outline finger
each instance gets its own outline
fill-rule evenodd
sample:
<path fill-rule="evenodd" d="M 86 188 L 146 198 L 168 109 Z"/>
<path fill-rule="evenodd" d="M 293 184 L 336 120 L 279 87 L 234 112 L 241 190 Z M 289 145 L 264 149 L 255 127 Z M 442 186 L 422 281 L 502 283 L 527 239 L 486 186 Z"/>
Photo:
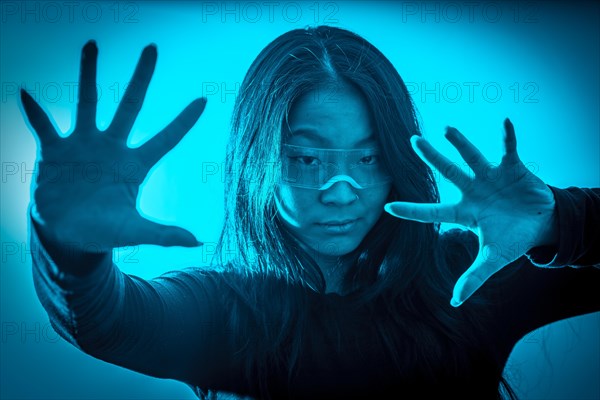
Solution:
<path fill-rule="evenodd" d="M 490 253 L 493 253 L 493 249 L 487 248 L 490 246 L 484 246 L 479 252 L 474 262 L 469 268 L 458 280 L 454 287 L 451 305 L 455 307 L 459 306 L 465 301 L 487 281 L 490 277 L 501 269 L 504 265 L 499 258 L 494 256 L 490 257 Z"/>
<path fill-rule="evenodd" d="M 394 202 L 385 204 L 384 209 L 388 213 L 396 217 L 425 223 L 440 222 L 457 223 L 457 219 L 456 206 L 449 204 L 440 204 L 436 203 L 430 204 L 403 202 Z"/>
<path fill-rule="evenodd" d="M 97 60 L 98 50 L 95 41 L 91 40 L 83 47 L 81 60 L 79 86 L 79 97 L 78 102 L 76 128 L 85 133 L 89 133 L 96 129 L 96 118 L 97 96 L 96 80 Z"/>
<path fill-rule="evenodd" d="M 60 138 L 48 116 L 34 99 L 21 87 L 21 101 L 25 115 L 34 132 L 39 139 L 42 146 L 46 146 L 55 140 Z"/>
<path fill-rule="evenodd" d="M 131 80 L 119 105 L 107 133 L 121 140 L 126 140 L 129 133 L 141 109 L 147 89 L 155 68 L 157 57 L 157 50 L 155 45 L 150 45 L 145 48 L 142 53 Z"/>
<path fill-rule="evenodd" d="M 465 189 L 468 184 L 471 180 L 456 164 L 452 162 L 436 150 L 431 145 L 428 141 L 416 135 L 413 135 L 410 140 L 414 150 L 423 160 L 436 169 L 447 179 L 461 189 Z"/>
<path fill-rule="evenodd" d="M 507 118 L 504 121 L 504 135 L 503 142 L 504 140 L 505 153 L 502 160 L 513 161 L 518 160 L 517 145 L 516 136 L 512 122 Z"/>
<path fill-rule="evenodd" d="M 194 247 L 203 245 L 203 243 L 197 240 L 192 233 L 179 227 L 160 224 L 147 220 L 143 220 L 136 233 L 136 238 L 139 242 L 138 244 L 151 244 L 163 246 L 173 246 Z"/>
<path fill-rule="evenodd" d="M 186 107 L 171 123 L 137 150 L 143 153 L 142 158 L 151 166 L 155 164 L 161 158 L 175 146 L 176 146 L 197 121 L 204 110 L 207 101 L 204 97 L 195 100 Z"/>
<path fill-rule="evenodd" d="M 461 133 L 455 128 L 451 127 L 447 127 L 445 137 L 451 142 L 461 155 L 463 159 L 469 166 L 472 169 L 476 176 L 480 176 L 482 172 L 486 170 L 486 168 L 490 163 L 480 151 Z"/>

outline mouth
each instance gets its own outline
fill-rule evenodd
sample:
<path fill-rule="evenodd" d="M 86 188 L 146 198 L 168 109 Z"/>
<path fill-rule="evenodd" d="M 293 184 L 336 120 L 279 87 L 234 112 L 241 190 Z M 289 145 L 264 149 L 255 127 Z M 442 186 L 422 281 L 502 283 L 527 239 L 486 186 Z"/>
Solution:
<path fill-rule="evenodd" d="M 358 219 L 347 219 L 345 220 L 333 221 L 329 221 L 325 223 L 317 223 L 318 226 L 322 228 L 328 232 L 335 233 L 346 233 L 353 229 L 356 225 Z"/>

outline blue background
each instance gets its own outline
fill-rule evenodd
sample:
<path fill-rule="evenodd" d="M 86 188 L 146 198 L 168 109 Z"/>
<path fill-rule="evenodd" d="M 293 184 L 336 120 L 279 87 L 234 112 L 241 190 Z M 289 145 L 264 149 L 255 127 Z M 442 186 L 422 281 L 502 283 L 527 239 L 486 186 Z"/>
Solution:
<path fill-rule="evenodd" d="M 223 219 L 223 183 L 220 176 L 205 173 L 222 162 L 235 93 L 253 59 L 273 39 L 289 29 L 318 24 L 332 24 L 355 31 L 376 45 L 394 64 L 412 92 L 422 121 L 424 135 L 441 151 L 460 164 L 460 157 L 443 137 L 443 127 L 452 124 L 468 136 L 491 160 L 501 160 L 502 119 L 509 116 L 515 125 L 521 158 L 547 183 L 559 187 L 600 187 L 599 71 L 600 7 L 584 3 L 569 7 L 559 3 L 455 2 L 275 2 L 209 2 L 201 3 L 121 2 L 2 2 L 1 6 L 1 158 L 2 164 L 1 221 L 2 245 L 1 284 L 1 398 L 42 399 L 193 399 L 193 393 L 182 383 L 152 378 L 90 358 L 55 335 L 33 289 L 27 234 L 27 209 L 37 146 L 22 116 L 18 100 L 18 85 L 24 85 L 54 118 L 59 129 L 67 136 L 75 110 L 80 52 L 86 40 L 95 39 L 99 45 L 98 82 L 101 94 L 97 119 L 100 128 L 107 127 L 144 46 L 152 42 L 158 44 L 159 61 L 143 107 L 130 138 L 130 146 L 138 146 L 162 128 L 195 97 L 206 96 L 209 102 L 201 119 L 175 149 L 162 159 L 144 184 L 139 201 L 140 211 L 150 219 L 185 227 L 207 244 L 201 249 L 162 248 L 154 246 L 115 249 L 114 260 L 126 272 L 149 278 L 172 269 L 208 263 Z M 506 375 L 523 399 L 600 399 L 600 312 L 559 322 L 531 333 L 516 346 L 507 366 Z M 443 201 L 455 201 L 458 191 L 442 178 L 439 182 Z"/>

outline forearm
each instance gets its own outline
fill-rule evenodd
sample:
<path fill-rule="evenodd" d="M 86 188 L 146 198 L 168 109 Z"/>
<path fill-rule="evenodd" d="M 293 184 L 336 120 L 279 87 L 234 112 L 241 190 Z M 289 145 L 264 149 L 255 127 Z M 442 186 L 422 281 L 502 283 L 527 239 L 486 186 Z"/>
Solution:
<path fill-rule="evenodd" d="M 97 335 L 105 335 L 113 328 L 115 316 L 122 311 L 119 293 L 123 291 L 123 281 L 120 272 L 112 262 L 111 253 L 84 253 L 78 244 L 60 244 L 49 238 L 45 228 L 36 223 L 32 217 L 30 231 L 30 240 L 32 251 L 33 278 L 37 294 L 48 315 L 53 326 L 62 337 L 86 352 L 101 352 L 104 346 L 100 342 L 95 340 Z"/>
<path fill-rule="evenodd" d="M 63 338 L 90 355 L 108 362 L 152 376 L 191 381 L 204 373 L 196 367 L 202 367 L 201 360 L 210 354 L 202 354 L 213 344 L 208 342 L 208 328 L 214 328 L 211 314 L 203 291 L 191 288 L 193 280 L 161 278 L 149 281 L 122 273 L 112 261 L 112 254 L 86 254 L 52 243 L 52 255 L 32 221 L 30 234 L 33 262 L 33 277 L 37 294 L 54 328 Z M 84 269 L 85 273 L 70 273 Z"/>

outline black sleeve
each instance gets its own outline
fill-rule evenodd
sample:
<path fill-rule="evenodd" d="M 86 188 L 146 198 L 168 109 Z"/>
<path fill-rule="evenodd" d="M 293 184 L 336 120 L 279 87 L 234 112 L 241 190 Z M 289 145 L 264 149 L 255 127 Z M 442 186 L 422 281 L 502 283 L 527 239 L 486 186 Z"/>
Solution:
<path fill-rule="evenodd" d="M 99 359 L 154 377 L 176 379 L 192 385 L 207 387 L 218 386 L 218 381 L 231 364 L 227 364 L 228 357 L 222 317 L 226 314 L 222 301 L 218 300 L 220 287 L 217 274 L 193 268 L 165 274 L 151 280 L 145 280 L 135 276 L 122 273 L 112 261 L 112 254 L 92 255 L 80 259 L 84 273 L 75 274 L 64 271 L 74 271 L 77 266 L 60 266 L 49 254 L 32 219 L 30 219 L 30 240 L 33 262 L 33 276 L 36 292 L 55 330 L 65 339 L 83 351 Z M 53 256 L 61 250 L 53 248 Z"/>
<path fill-rule="evenodd" d="M 559 189 L 550 186 L 555 198 L 559 224 L 559 241 L 557 247 L 547 246 L 532 249 L 527 255 L 534 264 L 545 267 L 580 266 L 593 266 L 600 267 L 600 189 L 585 189 L 572 187 L 565 189 Z"/>

